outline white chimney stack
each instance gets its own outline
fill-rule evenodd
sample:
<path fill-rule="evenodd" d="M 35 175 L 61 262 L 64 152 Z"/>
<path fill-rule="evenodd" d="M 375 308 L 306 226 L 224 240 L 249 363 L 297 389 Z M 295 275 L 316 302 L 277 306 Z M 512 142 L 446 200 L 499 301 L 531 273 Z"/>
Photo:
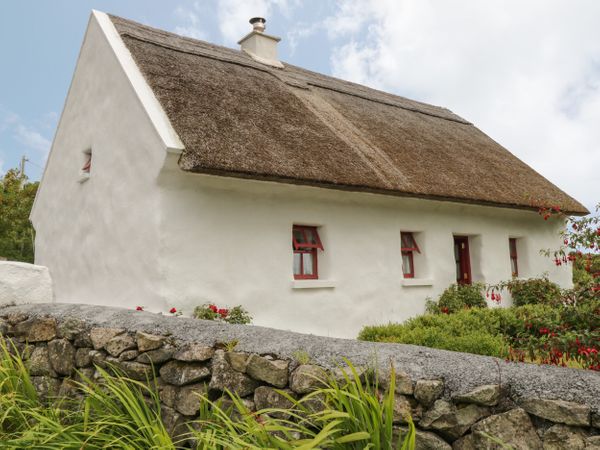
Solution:
<path fill-rule="evenodd" d="M 284 67 L 278 58 L 277 49 L 277 45 L 281 38 L 269 35 L 264 33 L 266 20 L 260 17 L 255 17 L 249 20 L 253 27 L 252 31 L 237 43 L 241 45 L 241 50 L 258 62 L 280 68 Z"/>

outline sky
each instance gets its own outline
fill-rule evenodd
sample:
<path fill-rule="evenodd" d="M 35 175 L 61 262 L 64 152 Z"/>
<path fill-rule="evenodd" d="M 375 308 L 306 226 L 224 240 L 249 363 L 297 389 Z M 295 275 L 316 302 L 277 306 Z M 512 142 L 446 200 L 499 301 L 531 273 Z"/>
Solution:
<path fill-rule="evenodd" d="M 203 0 L 3 0 L 0 5 L 0 173 L 18 165 L 22 156 L 27 156 L 26 173 L 32 180 L 40 179 L 61 112 L 92 8 L 192 37 L 235 48 L 239 39 L 250 31 L 249 17 L 266 16 L 268 33 L 280 36 L 279 54 L 282 61 L 450 109 L 468 120 L 591 210 L 600 200 L 600 25 L 600 0 L 344 0 Z"/>

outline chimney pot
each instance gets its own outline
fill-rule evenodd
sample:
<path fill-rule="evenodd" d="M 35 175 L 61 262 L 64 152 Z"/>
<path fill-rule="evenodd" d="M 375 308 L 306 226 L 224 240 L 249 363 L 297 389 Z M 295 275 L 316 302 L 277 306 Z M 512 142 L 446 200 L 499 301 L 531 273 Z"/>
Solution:
<path fill-rule="evenodd" d="M 249 23 L 253 25 L 253 30 L 254 30 L 258 32 L 264 32 L 266 28 L 266 19 L 265 19 L 261 17 L 254 17 L 249 20 Z"/>

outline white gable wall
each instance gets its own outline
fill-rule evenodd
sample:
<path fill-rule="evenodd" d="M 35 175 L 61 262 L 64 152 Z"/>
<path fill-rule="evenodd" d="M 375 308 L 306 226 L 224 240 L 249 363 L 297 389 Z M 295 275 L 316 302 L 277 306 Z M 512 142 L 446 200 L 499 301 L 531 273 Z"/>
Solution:
<path fill-rule="evenodd" d="M 32 220 L 36 230 L 36 263 L 50 268 L 57 301 L 92 303 L 120 306 L 141 305 L 164 310 L 160 289 L 160 271 L 158 267 L 158 220 L 156 178 L 166 155 L 164 144 L 116 56 L 97 18 L 94 14 L 90 22 L 32 215 Z M 92 149 L 91 177 L 83 183 L 79 182 L 85 152 Z"/>
<path fill-rule="evenodd" d="M 165 294 L 183 313 L 190 313 L 196 305 L 211 301 L 221 306 L 244 305 L 253 316 L 255 324 L 331 336 L 354 337 L 363 325 L 399 321 L 423 312 L 426 296 L 435 297 L 455 280 L 453 235 L 470 235 L 472 273 L 475 281 L 492 283 L 511 278 L 508 237 L 523 237 L 519 242 L 520 276 L 529 277 L 548 272 L 553 280 L 564 286 L 570 286 L 570 269 L 554 267 L 551 260 L 539 254 L 539 249 L 558 247 L 560 224 L 555 221 L 546 222 L 535 212 L 385 196 L 184 173 L 176 167 L 176 157 L 170 157 L 169 168 L 162 177 L 162 206 L 167 218 L 161 225 L 163 240 L 161 258 L 165 266 Z M 318 226 L 325 250 L 319 254 L 319 274 L 323 282 L 293 281 L 291 233 L 293 224 Z M 414 231 L 423 253 L 415 258 L 420 286 L 407 286 L 401 274 L 400 231 Z M 330 287 L 304 288 L 298 287 L 319 284 Z"/>

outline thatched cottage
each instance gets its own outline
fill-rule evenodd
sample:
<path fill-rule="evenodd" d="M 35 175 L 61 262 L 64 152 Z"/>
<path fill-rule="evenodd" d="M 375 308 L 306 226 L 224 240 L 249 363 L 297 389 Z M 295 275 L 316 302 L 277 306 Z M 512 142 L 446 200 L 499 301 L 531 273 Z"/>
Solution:
<path fill-rule="evenodd" d="M 561 222 L 541 220 L 531 199 L 542 199 L 577 215 L 588 210 L 467 121 L 448 110 L 319 74 L 277 60 L 277 39 L 264 31 L 264 20 L 253 20 L 254 29 L 240 41 L 239 51 L 180 36 L 99 12 L 93 11 L 31 218 L 36 230 L 36 263 L 50 268 L 57 300 L 134 307 L 163 312 L 174 306 L 187 314 L 198 304 L 243 305 L 260 325 L 339 336 L 355 336 L 361 325 L 403 319 L 423 312 L 426 296 L 434 297 L 452 283 L 495 282 L 514 276 L 529 277 L 548 272 L 551 279 L 566 287 L 570 282 L 570 273 L 539 254 L 540 249 L 558 247 Z"/>

